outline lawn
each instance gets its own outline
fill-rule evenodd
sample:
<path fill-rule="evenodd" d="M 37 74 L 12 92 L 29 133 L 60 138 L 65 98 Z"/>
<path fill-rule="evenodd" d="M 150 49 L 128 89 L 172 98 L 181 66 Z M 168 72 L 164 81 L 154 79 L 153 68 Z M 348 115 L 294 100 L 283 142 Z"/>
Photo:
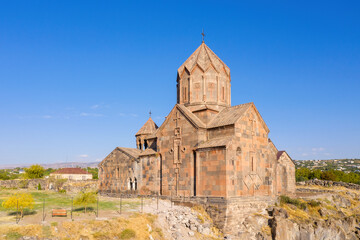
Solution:
<path fill-rule="evenodd" d="M 45 208 L 46 210 L 58 208 L 61 208 L 69 210 L 71 209 L 72 198 L 76 198 L 76 194 L 59 193 L 58 192 L 41 190 L 30 190 L 22 189 L 18 190 L 8 189 L 0 189 L 0 212 L 7 211 L 9 210 L 3 208 L 1 203 L 14 193 L 25 192 L 31 194 L 34 200 L 34 211 L 41 211 L 43 207 L 43 202 L 45 199 Z M 119 199 L 113 198 L 107 198 L 99 197 L 99 210 L 115 210 L 119 209 Z M 122 209 L 125 211 L 133 211 L 139 208 L 140 204 L 140 199 L 122 199 Z M 91 205 L 90 204 L 90 209 L 96 209 L 96 203 Z M 80 206 L 72 206 L 75 211 L 80 209 Z"/>

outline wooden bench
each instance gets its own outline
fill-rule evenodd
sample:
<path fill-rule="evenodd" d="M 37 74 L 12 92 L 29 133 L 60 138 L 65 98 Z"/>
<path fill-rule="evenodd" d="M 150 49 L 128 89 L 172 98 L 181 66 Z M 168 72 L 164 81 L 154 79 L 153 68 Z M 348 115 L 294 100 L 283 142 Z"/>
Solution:
<path fill-rule="evenodd" d="M 52 217 L 58 217 L 56 216 L 63 217 L 67 217 L 67 210 L 65 209 L 52 209 Z"/>

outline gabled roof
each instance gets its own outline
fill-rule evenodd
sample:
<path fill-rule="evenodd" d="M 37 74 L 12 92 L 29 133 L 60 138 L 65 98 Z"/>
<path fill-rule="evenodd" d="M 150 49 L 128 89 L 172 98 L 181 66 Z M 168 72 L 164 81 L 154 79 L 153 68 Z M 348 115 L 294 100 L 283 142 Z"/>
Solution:
<path fill-rule="evenodd" d="M 230 125 L 235 124 L 240 118 L 244 116 L 247 111 L 251 108 L 253 108 L 257 116 L 260 120 L 260 122 L 268 133 L 270 131 L 269 130 L 266 124 L 258 111 L 255 106 L 253 102 L 249 102 L 251 103 L 247 103 L 225 108 L 212 119 L 207 126 L 207 128 L 213 128 Z"/>
<path fill-rule="evenodd" d="M 188 72 L 191 72 L 196 65 L 197 65 L 204 71 L 205 71 L 211 66 L 213 66 L 216 71 L 219 72 L 222 70 L 229 76 L 230 74 L 230 70 L 222 60 L 203 42 L 195 51 L 178 69 L 178 74 L 181 75 L 186 68 Z"/>
<path fill-rule="evenodd" d="M 199 144 L 197 148 L 198 149 L 206 148 L 217 147 L 226 146 L 231 142 L 232 138 L 233 137 L 225 137 L 221 138 L 211 139 L 205 142 Z"/>
<path fill-rule="evenodd" d="M 244 103 L 246 104 L 241 104 L 236 106 L 225 108 L 210 121 L 207 127 L 209 128 L 213 128 L 223 126 L 234 124 L 240 117 L 244 115 L 244 114 L 247 110 L 253 103 Z"/>
<path fill-rule="evenodd" d="M 141 152 L 142 151 L 136 148 L 130 148 L 120 147 L 116 147 L 113 151 L 104 158 L 98 165 L 98 167 L 102 167 L 103 164 L 107 161 L 108 161 L 109 157 L 113 155 L 114 152 L 119 151 L 123 152 L 126 155 L 131 159 L 137 161 L 138 161 L 139 155 Z"/>
<path fill-rule="evenodd" d="M 270 138 L 268 138 L 268 142 L 270 146 L 272 151 L 274 151 L 274 153 L 278 153 L 278 150 L 275 145 Z"/>
<path fill-rule="evenodd" d="M 279 160 L 282 155 L 285 154 L 286 154 L 286 155 L 291 161 L 294 165 L 295 165 L 295 164 L 294 160 L 290 157 L 286 151 L 278 151 L 277 154 L 277 160 Z"/>
<path fill-rule="evenodd" d="M 149 119 L 147 121 L 135 135 L 135 136 L 142 135 L 148 135 L 154 133 L 158 127 L 155 123 L 151 118 L 150 116 Z"/>
<path fill-rule="evenodd" d="M 146 149 L 142 152 L 138 155 L 140 156 L 143 156 L 154 155 L 157 153 L 153 150 L 154 149 L 148 148 Z"/>
<path fill-rule="evenodd" d="M 203 128 L 207 127 L 206 126 L 196 115 L 191 112 L 188 108 L 181 104 L 177 104 L 178 109 L 194 124 L 198 127 Z"/>
<path fill-rule="evenodd" d="M 168 115 L 165 120 L 162 124 L 158 129 L 156 133 L 156 135 L 166 126 L 169 121 L 171 114 L 178 109 L 192 125 L 196 128 L 205 128 L 206 126 L 199 118 L 183 105 L 181 104 L 176 104 L 172 109 Z M 149 135 L 152 137 L 153 139 L 153 135 Z"/>
<path fill-rule="evenodd" d="M 277 160 L 278 160 L 285 151 L 278 151 L 277 154 Z"/>
<path fill-rule="evenodd" d="M 57 171 L 50 173 L 53 174 L 92 174 L 83 169 L 79 168 L 61 168 L 63 169 L 58 169 Z"/>
<path fill-rule="evenodd" d="M 138 158 L 141 152 L 142 151 L 136 148 L 130 148 L 118 147 L 115 149 L 118 149 L 131 157 L 135 158 L 136 159 Z"/>

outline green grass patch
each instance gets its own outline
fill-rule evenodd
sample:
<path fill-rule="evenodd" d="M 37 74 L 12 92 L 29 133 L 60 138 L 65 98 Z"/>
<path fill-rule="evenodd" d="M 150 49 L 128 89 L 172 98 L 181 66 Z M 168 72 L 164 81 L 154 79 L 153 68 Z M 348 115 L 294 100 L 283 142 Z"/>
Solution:
<path fill-rule="evenodd" d="M 5 239 L 8 240 L 16 240 L 22 237 L 22 235 L 20 233 L 16 232 L 10 232 L 6 234 Z"/>
<path fill-rule="evenodd" d="M 71 210 L 72 196 L 66 193 L 61 193 L 53 191 L 43 190 L 45 191 L 29 190 L 21 189 L 17 190 L 9 189 L 2 189 L 0 192 L 0 211 L 5 212 L 9 210 L 2 207 L 2 202 L 6 200 L 10 195 L 21 192 L 26 192 L 31 194 L 34 200 L 34 207 L 29 214 L 34 214 L 34 213 L 42 211 L 43 207 L 43 202 L 45 198 L 45 210 L 49 211 L 52 209 L 56 209 L 60 208 L 64 209 Z M 100 198 L 99 205 L 99 210 L 119 210 L 119 199 L 107 199 L 105 200 Z M 122 210 L 125 211 L 138 210 L 141 203 L 139 199 L 122 199 Z M 89 205 L 89 211 L 92 207 L 92 211 L 96 210 L 97 206 L 95 202 L 94 204 Z M 73 206 L 75 211 L 76 206 Z"/>
<path fill-rule="evenodd" d="M 121 232 L 119 237 L 121 238 L 119 239 L 130 239 L 135 238 L 136 234 L 134 230 L 130 229 L 126 228 L 128 229 L 126 229 Z"/>

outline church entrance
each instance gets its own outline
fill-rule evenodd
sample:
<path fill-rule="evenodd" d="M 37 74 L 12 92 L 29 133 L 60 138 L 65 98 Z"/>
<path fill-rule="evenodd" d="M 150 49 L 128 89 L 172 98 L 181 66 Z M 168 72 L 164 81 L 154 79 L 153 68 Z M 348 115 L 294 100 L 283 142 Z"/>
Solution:
<path fill-rule="evenodd" d="M 160 184 L 159 182 L 160 186 L 160 195 L 164 194 L 163 193 L 162 188 L 162 178 L 163 180 L 162 173 L 162 157 L 160 154 Z"/>
<path fill-rule="evenodd" d="M 196 196 L 196 178 L 197 180 L 196 175 L 197 168 L 196 163 L 196 153 L 194 150 L 193 155 L 193 159 L 194 163 L 193 161 L 194 170 L 193 175 L 194 175 L 193 186 L 193 195 Z"/>

